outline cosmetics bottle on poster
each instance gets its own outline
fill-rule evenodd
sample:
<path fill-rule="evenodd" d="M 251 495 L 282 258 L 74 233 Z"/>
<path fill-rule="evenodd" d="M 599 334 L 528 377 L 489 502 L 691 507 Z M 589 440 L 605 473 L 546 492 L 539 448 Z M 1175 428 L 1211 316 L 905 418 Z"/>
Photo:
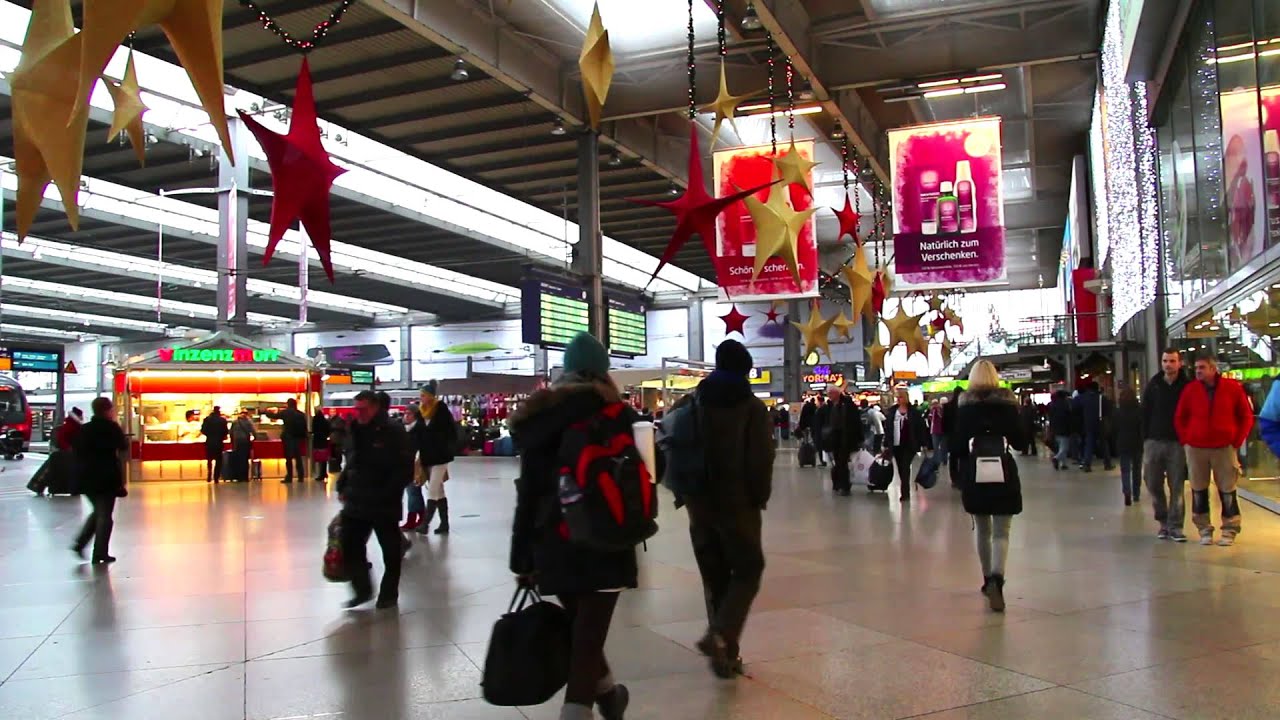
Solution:
<path fill-rule="evenodd" d="M 938 216 L 939 176 L 936 170 L 924 170 L 920 173 L 919 184 L 921 233 L 927 235 L 938 234 Z"/>
<path fill-rule="evenodd" d="M 942 234 L 955 234 L 959 229 L 957 207 L 957 199 L 954 193 L 953 182 L 944 180 L 941 184 L 941 192 L 937 202 L 938 210 L 938 231 Z"/>
<path fill-rule="evenodd" d="M 977 230 L 976 211 L 970 162 L 966 160 L 957 163 L 956 170 L 955 192 L 957 203 L 958 224 L 960 233 L 973 233 Z"/>
<path fill-rule="evenodd" d="M 1264 135 L 1264 167 L 1269 240 L 1270 245 L 1280 240 L 1280 132 L 1275 129 L 1268 129 Z"/>

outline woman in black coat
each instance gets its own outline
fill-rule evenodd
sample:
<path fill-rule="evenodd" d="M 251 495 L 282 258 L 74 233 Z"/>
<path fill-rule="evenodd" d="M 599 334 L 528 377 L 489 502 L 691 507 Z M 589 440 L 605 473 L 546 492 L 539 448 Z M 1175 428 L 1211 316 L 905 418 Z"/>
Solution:
<path fill-rule="evenodd" d="M 570 426 L 592 417 L 608 405 L 622 402 L 619 391 L 608 375 L 608 353 L 596 339 L 582 333 L 571 342 L 565 353 L 565 375 L 550 388 L 535 393 L 519 407 L 510 420 L 511 435 L 520 451 L 520 475 L 516 482 L 517 501 L 511 541 L 510 568 L 524 583 L 535 583 L 543 595 L 556 595 L 573 619 L 570 671 L 561 718 L 593 718 L 592 705 L 598 705 L 604 718 L 622 718 L 627 702 L 627 688 L 615 683 L 603 649 L 620 591 L 638 586 L 638 570 L 635 549 L 607 552 L 572 543 L 562 529 L 563 521 L 558 498 L 558 483 L 562 462 L 558 456 L 563 435 Z M 632 423 L 639 416 L 627 405 L 621 411 Z"/>
<path fill-rule="evenodd" d="M 1125 505 L 1129 506 L 1140 501 L 1142 484 L 1142 464 L 1144 431 L 1142 410 L 1135 392 L 1132 388 L 1126 387 L 1120 390 L 1118 403 L 1114 412 L 1113 431 L 1113 440 L 1120 466 L 1123 493 Z"/>
<path fill-rule="evenodd" d="M 331 424 L 321 408 L 317 407 L 311 423 L 312 457 L 316 482 L 323 482 L 327 481 L 329 460 L 331 455 L 330 442 Z"/>
<path fill-rule="evenodd" d="M 425 515 L 416 526 L 417 532 L 424 535 L 430 532 L 430 525 L 438 511 L 441 523 L 434 532 L 438 535 L 446 535 L 450 532 L 449 507 L 446 489 L 450 463 L 454 460 L 458 443 L 458 429 L 448 405 L 437 396 L 437 383 L 431 380 L 420 388 L 419 420 L 415 425 L 412 432 L 421 472 L 414 481 L 421 480 L 426 487 Z"/>
<path fill-rule="evenodd" d="M 1029 441 L 1020 418 L 1018 399 L 1009 389 L 1001 388 L 997 370 L 990 361 L 980 360 L 971 371 L 968 390 L 960 398 L 956 421 L 956 431 L 951 438 L 953 456 L 960 457 L 962 499 L 965 510 L 974 516 L 977 534 L 977 548 L 984 578 L 982 592 L 988 597 L 992 611 L 1003 612 L 1005 604 L 1002 593 L 1012 517 L 1022 512 L 1022 496 L 1017 464 L 1007 448 L 1002 455 L 1003 480 L 980 482 L 975 472 L 976 460 L 970 446 L 976 438 L 988 440 L 1002 438 L 1009 448 L 1021 451 Z"/>
<path fill-rule="evenodd" d="M 92 418 L 83 428 L 76 438 L 74 450 L 79 492 L 91 501 L 92 511 L 75 539 L 72 550 L 82 556 L 92 539 L 93 544 L 92 559 L 93 564 L 108 564 L 116 561 L 109 553 L 109 543 L 113 528 L 113 513 L 116 500 L 127 495 L 122 455 L 128 448 L 127 438 L 116 420 L 115 408 L 109 398 L 99 397 L 92 402 Z"/>

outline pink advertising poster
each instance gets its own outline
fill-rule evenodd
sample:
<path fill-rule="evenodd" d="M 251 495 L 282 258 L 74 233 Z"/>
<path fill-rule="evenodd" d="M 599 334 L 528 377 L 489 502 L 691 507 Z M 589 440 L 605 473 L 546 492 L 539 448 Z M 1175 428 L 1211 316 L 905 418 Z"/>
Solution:
<path fill-rule="evenodd" d="M 755 228 L 745 203 L 740 201 L 728 207 L 718 220 L 715 265 L 722 299 L 738 302 L 813 297 L 818 295 L 818 255 L 815 219 L 811 216 L 798 235 L 797 256 L 800 278 L 799 284 L 783 258 L 770 259 L 758 278 L 753 280 L 756 246 Z M 775 177 L 772 146 L 729 148 L 714 154 L 714 193 L 719 197 L 767 183 Z M 771 192 L 786 192 L 790 206 L 798 212 L 814 207 L 811 192 L 795 183 L 784 190 L 780 184 L 755 194 L 761 202 L 767 201 Z M 795 142 L 797 152 L 807 160 L 813 160 L 815 144 L 810 140 Z M 779 143 L 778 154 L 786 154 L 791 143 Z M 809 185 L 813 183 L 812 170 L 809 174 Z"/>
<path fill-rule="evenodd" d="M 1253 89 L 1228 93 L 1221 96 L 1221 109 L 1229 248 L 1229 267 L 1233 271 L 1241 267 L 1262 252 L 1266 245 L 1267 225 L 1267 209 L 1263 198 L 1264 186 L 1264 158 L 1257 103 L 1257 95 Z"/>
<path fill-rule="evenodd" d="M 986 118 L 900 128 L 889 132 L 893 195 L 894 259 L 899 288 L 917 290 L 1003 283 L 1006 279 L 1005 235 L 1001 179 L 1000 118 Z"/>
<path fill-rule="evenodd" d="M 1280 243 L 1280 87 L 1264 87 L 1261 92 L 1262 112 L 1261 111 L 1263 156 L 1262 166 L 1265 185 L 1264 195 L 1266 206 L 1266 214 L 1269 237 L 1267 247 Z"/>

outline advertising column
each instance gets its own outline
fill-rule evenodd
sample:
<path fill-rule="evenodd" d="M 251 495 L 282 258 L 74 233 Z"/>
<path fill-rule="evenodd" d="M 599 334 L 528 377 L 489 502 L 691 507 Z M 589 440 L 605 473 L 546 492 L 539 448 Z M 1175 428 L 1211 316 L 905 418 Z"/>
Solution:
<path fill-rule="evenodd" d="M 899 288 L 917 290 L 954 287 L 958 285 L 992 285 L 1006 282 L 1005 236 L 1001 176 L 1000 118 L 987 118 L 908 127 L 889 132 L 893 195 L 894 259 Z"/>

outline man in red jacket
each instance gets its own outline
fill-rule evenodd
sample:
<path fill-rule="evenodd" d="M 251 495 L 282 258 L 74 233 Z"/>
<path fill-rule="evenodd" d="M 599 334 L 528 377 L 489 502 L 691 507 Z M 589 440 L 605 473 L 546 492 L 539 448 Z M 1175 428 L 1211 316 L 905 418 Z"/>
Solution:
<path fill-rule="evenodd" d="M 1208 491 L 1211 473 L 1217 485 L 1222 506 L 1221 535 L 1218 545 L 1232 546 L 1241 528 L 1240 511 L 1236 494 L 1237 481 L 1241 472 L 1237 452 L 1247 439 L 1253 424 L 1253 410 L 1241 383 L 1219 374 L 1216 359 L 1211 355 L 1201 355 L 1195 362 L 1196 381 L 1187 385 L 1180 398 L 1175 415 L 1175 426 L 1179 440 L 1185 448 L 1192 490 L 1192 520 L 1199 530 L 1202 545 L 1212 545 L 1214 540 L 1214 528 L 1211 523 Z"/>

